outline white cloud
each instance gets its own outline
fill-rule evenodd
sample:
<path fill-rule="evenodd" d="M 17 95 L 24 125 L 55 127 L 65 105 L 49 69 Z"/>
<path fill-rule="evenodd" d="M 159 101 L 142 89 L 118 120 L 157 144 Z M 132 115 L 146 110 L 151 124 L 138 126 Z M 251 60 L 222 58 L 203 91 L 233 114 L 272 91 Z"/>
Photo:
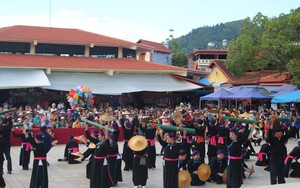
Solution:
<path fill-rule="evenodd" d="M 140 23 L 134 22 L 134 17 L 132 22 L 130 22 L 112 17 L 112 15 L 99 17 L 90 16 L 85 13 L 78 11 L 66 10 L 62 10 L 51 16 L 51 27 L 75 28 L 109 36 L 135 42 L 140 38 L 153 41 L 160 42 L 165 39 L 168 33 L 160 30 L 160 29 L 146 23 Z M 15 25 L 24 25 L 45 26 L 49 26 L 49 13 L 40 13 L 34 14 L 34 13 L 30 15 L 2 15 L 2 20 L 0 23 L 0 27 L 10 26 Z"/>

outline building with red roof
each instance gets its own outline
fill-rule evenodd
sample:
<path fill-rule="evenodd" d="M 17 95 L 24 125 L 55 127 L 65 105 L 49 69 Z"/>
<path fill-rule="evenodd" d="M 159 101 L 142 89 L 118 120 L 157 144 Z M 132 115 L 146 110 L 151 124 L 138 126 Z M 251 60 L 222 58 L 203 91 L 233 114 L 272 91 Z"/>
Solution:
<path fill-rule="evenodd" d="M 172 63 L 172 53 L 166 46 L 161 43 L 159 43 L 142 39 L 141 38 L 138 42 L 137 40 L 137 44 L 142 45 L 140 46 L 151 47 L 153 50 L 150 52 L 143 52 L 139 54 L 139 58 L 137 59 L 144 60 L 148 60 L 154 62 L 156 62 L 162 64 L 171 65 Z"/>
<path fill-rule="evenodd" d="M 38 87 L 52 90 L 67 91 L 79 85 L 85 85 L 90 87 L 94 94 L 115 95 L 120 95 L 126 93 L 145 91 L 165 92 L 168 91 L 187 91 L 201 88 L 201 85 L 196 85 L 179 78 L 187 76 L 187 69 L 149 61 L 152 59 L 141 59 L 141 54 L 145 53 L 160 52 L 168 55 L 172 53 L 166 48 L 150 41 L 137 43 L 76 29 L 46 27 L 28 26 L 17 25 L 15 26 L 0 28 L 0 78 L 2 81 L 0 85 L 0 89 L 29 88 L 34 88 Z"/>

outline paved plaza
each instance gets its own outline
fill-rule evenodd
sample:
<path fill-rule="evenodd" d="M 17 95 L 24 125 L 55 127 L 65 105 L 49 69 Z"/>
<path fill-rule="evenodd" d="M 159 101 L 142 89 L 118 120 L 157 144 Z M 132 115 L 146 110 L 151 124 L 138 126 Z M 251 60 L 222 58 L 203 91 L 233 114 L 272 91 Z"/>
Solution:
<path fill-rule="evenodd" d="M 81 164 L 68 165 L 66 162 L 58 162 L 57 159 L 63 157 L 63 154 L 65 145 L 59 145 L 52 148 L 48 155 L 48 160 L 50 164 L 48 169 L 49 179 L 49 188 L 89 188 L 89 180 L 85 178 L 85 167 L 88 161 L 86 161 Z M 8 188 L 16 188 L 29 187 L 32 165 L 32 155 L 31 157 L 30 170 L 24 172 L 19 165 L 18 167 L 20 147 L 15 146 L 11 148 L 11 153 L 13 164 L 13 170 L 11 175 L 7 174 L 6 165 L 6 161 L 4 164 L 4 178 L 6 182 Z M 250 179 L 245 179 L 244 182 L 243 187 L 270 187 L 269 173 L 263 170 L 264 167 L 255 166 L 255 172 Z M 153 170 L 149 170 L 149 176 L 148 180 L 147 187 L 152 188 L 161 188 L 163 180 L 162 179 L 163 174 L 162 171 L 162 158 L 160 155 L 157 159 L 156 164 L 157 168 Z M 123 182 L 119 182 L 116 187 L 133 187 L 132 180 L 132 172 L 123 172 Z M 286 185 L 271 186 L 274 187 L 291 187 L 300 186 L 300 179 L 294 178 L 286 178 Z M 212 183 L 207 182 L 203 187 L 226 187 L 225 184 L 219 185 Z M 288 153 L 296 145 L 296 141 L 289 140 L 288 147 Z M 256 157 L 252 157 L 247 163 L 249 167 L 256 162 Z M 84 145 L 80 145 L 80 151 L 82 152 L 86 150 L 86 147 Z M 160 145 L 157 141 L 156 145 L 157 147 L 157 151 L 160 151 Z M 119 146 L 121 152 L 123 144 L 122 144 L 120 141 Z M 257 153 L 260 147 L 258 146 L 254 146 Z"/>

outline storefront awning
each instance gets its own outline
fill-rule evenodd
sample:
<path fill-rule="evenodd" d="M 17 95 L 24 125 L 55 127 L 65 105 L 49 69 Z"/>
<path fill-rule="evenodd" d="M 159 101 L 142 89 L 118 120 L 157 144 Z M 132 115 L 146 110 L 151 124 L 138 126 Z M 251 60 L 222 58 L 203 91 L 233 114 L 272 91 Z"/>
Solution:
<path fill-rule="evenodd" d="M 50 86 L 50 83 L 47 77 L 44 72 L 44 70 L 24 69 L 0 68 L 0 89 L 7 89 L 26 88 L 37 87 Z"/>
<path fill-rule="evenodd" d="M 79 85 L 83 85 L 91 88 L 91 89 L 94 94 L 113 95 L 120 95 L 123 93 L 127 93 L 143 91 L 163 92 L 172 91 L 185 91 L 197 89 L 202 87 L 182 80 L 180 80 L 175 78 L 171 75 L 161 74 L 114 74 L 112 77 L 106 74 L 88 73 L 70 73 L 54 72 L 47 76 L 52 86 L 45 87 L 43 88 L 49 89 L 67 91 L 78 86 Z"/>

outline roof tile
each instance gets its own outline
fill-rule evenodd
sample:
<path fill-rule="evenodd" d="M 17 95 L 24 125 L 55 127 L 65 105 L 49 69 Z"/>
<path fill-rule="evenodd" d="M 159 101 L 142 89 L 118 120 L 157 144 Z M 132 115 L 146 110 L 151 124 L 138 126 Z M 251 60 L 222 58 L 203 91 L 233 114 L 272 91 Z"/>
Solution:
<path fill-rule="evenodd" d="M 81 44 L 88 44 L 92 43 L 97 44 L 102 44 L 118 46 L 123 46 L 121 45 L 130 46 L 136 46 L 136 43 L 131 42 L 111 37 L 107 36 L 76 29 L 61 28 L 45 27 L 31 26 L 15 25 L 17 26 L 6 27 L 0 28 L 0 41 L 10 41 L 8 40 L 16 41 L 26 41 L 31 42 L 36 40 L 40 43 L 46 43 Z"/>
<path fill-rule="evenodd" d="M 31 55 L 24 55 L 4 54 L 0 54 L 0 67 L 11 67 L 30 68 L 32 67 L 37 68 L 68 69 L 79 69 L 83 71 L 86 69 L 102 69 L 125 70 L 149 70 L 156 71 L 154 70 L 161 71 L 187 71 L 187 69 L 179 67 L 150 62 L 140 61 L 135 59 L 117 58 L 102 58 L 80 57 L 71 57 L 53 56 Z"/>
<path fill-rule="evenodd" d="M 149 41 L 141 39 L 136 43 L 146 46 L 153 47 L 155 51 L 166 53 L 172 53 L 169 49 L 162 44 L 160 43 Z"/>

